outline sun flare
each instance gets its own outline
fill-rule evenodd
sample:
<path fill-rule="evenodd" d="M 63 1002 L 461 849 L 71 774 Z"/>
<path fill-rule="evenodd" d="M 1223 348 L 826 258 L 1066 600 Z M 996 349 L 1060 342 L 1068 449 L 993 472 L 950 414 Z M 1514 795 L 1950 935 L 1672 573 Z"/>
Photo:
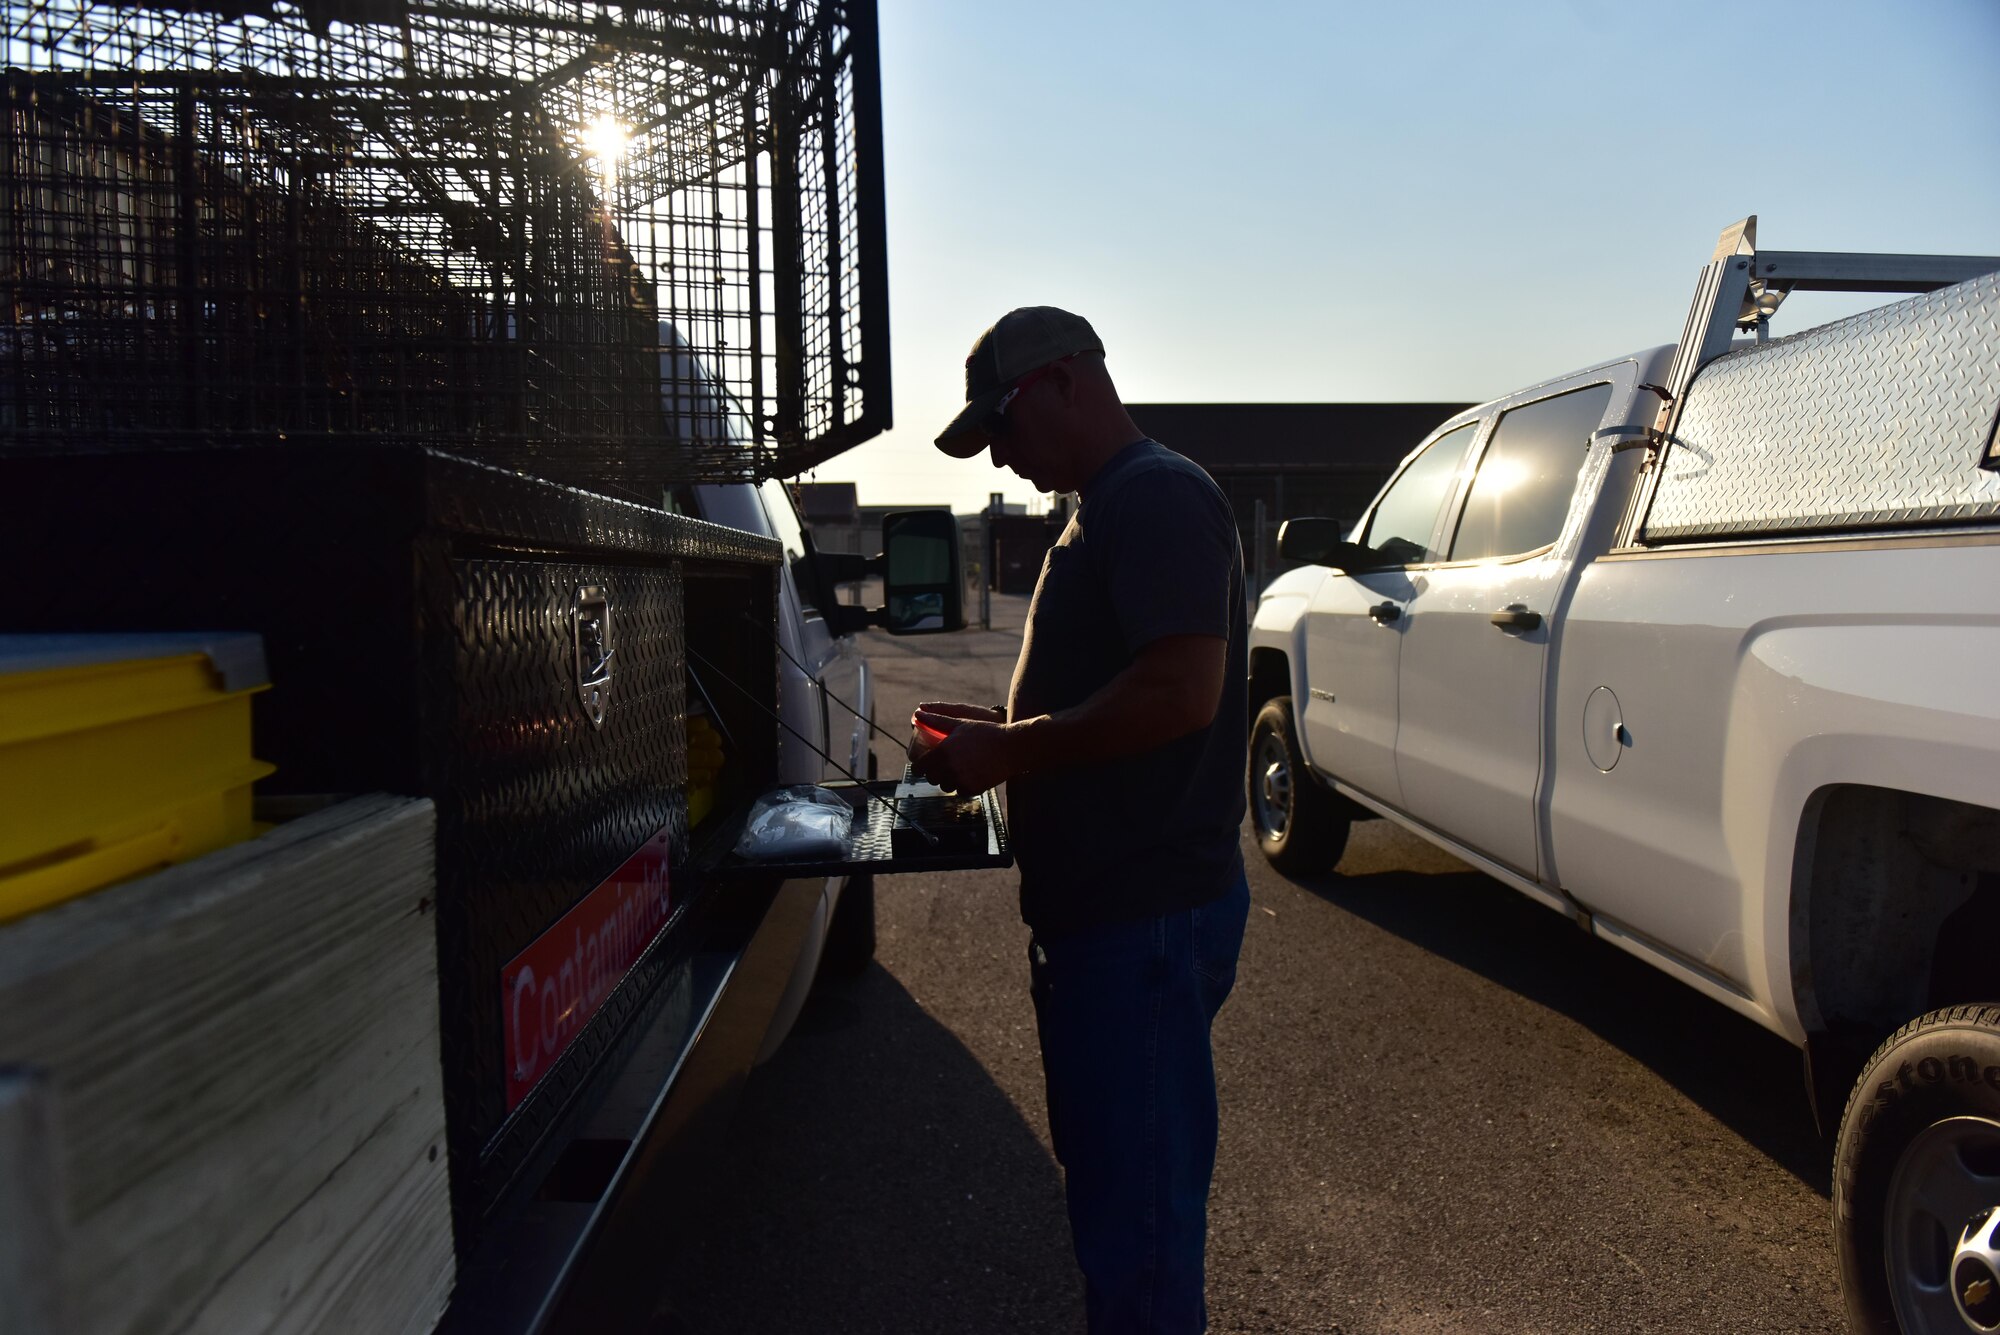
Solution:
<path fill-rule="evenodd" d="M 605 114 L 597 117 L 579 132 L 579 141 L 585 153 L 596 161 L 600 169 L 608 174 L 614 173 L 630 148 L 631 138 L 628 128 L 611 115 Z"/>

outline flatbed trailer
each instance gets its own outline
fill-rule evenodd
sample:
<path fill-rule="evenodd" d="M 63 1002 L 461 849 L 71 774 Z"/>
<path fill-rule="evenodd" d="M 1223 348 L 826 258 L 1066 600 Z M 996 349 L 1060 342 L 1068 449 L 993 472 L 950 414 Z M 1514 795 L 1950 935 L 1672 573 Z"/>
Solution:
<path fill-rule="evenodd" d="M 658 1301 L 656 1255 L 698 1219 L 706 1144 L 815 963 L 833 877 L 1006 863 L 1005 830 L 988 801 L 969 840 L 899 851 L 886 836 L 891 784 L 857 774 L 849 845 L 808 863 L 746 864 L 731 848 L 750 801 L 777 781 L 799 731 L 782 634 L 807 571 L 779 540 L 681 513 L 692 488 L 796 475 L 890 423 L 876 22 L 871 0 L 604 7 L 567 0 L 336 0 L 303 4 L 0 2 L 0 567 L 0 635 L 228 629 L 260 635 L 272 688 L 253 702 L 262 836 L 0 925 L 0 1326 L 11 1332 L 323 1330 L 513 1332 L 640 1328 Z M 716 773 L 690 765 L 690 718 L 724 739 Z M 921 516 L 893 540 L 958 546 Z M 956 577 L 940 590 L 946 630 L 962 624 Z M 825 601 L 835 635 L 870 620 Z M 836 708 L 824 681 L 798 680 L 816 710 Z"/>

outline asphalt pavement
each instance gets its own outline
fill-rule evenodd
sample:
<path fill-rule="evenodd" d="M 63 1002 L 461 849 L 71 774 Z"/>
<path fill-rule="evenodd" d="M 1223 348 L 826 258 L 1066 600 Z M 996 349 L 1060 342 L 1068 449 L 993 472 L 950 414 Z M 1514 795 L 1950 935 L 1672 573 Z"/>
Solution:
<path fill-rule="evenodd" d="M 1362 822 L 1334 874 L 1292 881 L 1271 871 L 1245 840 L 1254 903 L 1236 990 L 1215 1028 L 1223 1132 L 1210 1213 L 1210 1329 L 1219 1332 L 1737 1332 L 1841 1330 L 1831 1251 L 1827 1159 L 1805 1103 L 1796 1050 L 1386 822 Z M 669 1262 L 675 1325 L 686 1332 L 1082 1332 L 1082 1303 L 1046 1121 L 1013 872 L 880 878 L 878 962 L 857 980 L 821 984 L 782 1050 L 749 1082 L 718 1166 L 723 1188 L 702 1237 Z M 905 718 L 918 698 L 1001 699 L 1011 672 L 1025 599 L 999 598 L 995 630 L 907 639 L 868 634 L 883 722 Z M 878 745 L 885 774 L 900 759 Z"/>

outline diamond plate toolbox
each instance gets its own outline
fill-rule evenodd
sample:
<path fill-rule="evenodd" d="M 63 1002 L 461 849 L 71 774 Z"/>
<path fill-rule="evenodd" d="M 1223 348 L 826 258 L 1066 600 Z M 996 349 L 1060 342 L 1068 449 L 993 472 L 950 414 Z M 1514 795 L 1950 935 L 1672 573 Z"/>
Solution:
<path fill-rule="evenodd" d="M 1988 520 L 2000 515 L 2000 474 L 1986 467 L 2000 407 L 2000 274 L 1992 274 L 1719 358 L 1699 372 L 1689 393 L 1642 535 L 1648 543 Z"/>
<path fill-rule="evenodd" d="M 256 702 L 257 752 L 279 767 L 260 792 L 302 795 L 382 791 L 431 797 L 438 823 L 438 938 L 442 1042 L 456 1226 L 463 1246 L 609 1052 L 626 1040 L 689 944 L 708 897 L 691 853 L 685 800 L 688 627 L 699 617 L 702 655 L 728 663 L 739 685 L 773 707 L 778 671 L 771 645 L 780 547 L 773 541 L 429 452 L 376 447 L 183 450 L 111 456 L 40 456 L 0 459 L 0 552 L 12 576 L 0 596 L 0 623 L 19 631 L 225 627 L 264 635 L 274 687 Z M 666 900 L 621 921 L 617 969 L 596 969 L 585 1007 L 509 1096 L 502 976 L 560 921 L 618 878 L 643 850 L 665 848 Z M 743 736 L 747 756 L 775 756 L 774 737 Z M 769 780 L 755 758 L 746 785 Z"/>

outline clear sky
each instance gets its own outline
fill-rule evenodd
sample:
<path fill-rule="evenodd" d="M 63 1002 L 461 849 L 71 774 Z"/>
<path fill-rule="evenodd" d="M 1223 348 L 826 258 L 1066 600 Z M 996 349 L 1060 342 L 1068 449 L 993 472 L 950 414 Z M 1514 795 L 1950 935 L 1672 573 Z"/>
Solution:
<path fill-rule="evenodd" d="M 1475 401 L 1678 335 L 1697 272 L 1723 226 L 1753 212 L 1768 248 L 2000 253 L 2000 0 L 1734 0 L 1528 0 L 1194 4 L 1175 0 L 880 0 L 896 429 L 820 467 L 814 479 L 858 481 L 863 503 L 981 505 L 993 489 L 1030 501 L 1029 486 L 985 462 L 947 460 L 929 442 L 963 401 L 962 363 L 976 333 L 1013 305 L 1055 303 L 1092 320 L 1127 401 Z M 1779 313 L 1780 333 L 1844 311 L 1800 296 Z"/>

